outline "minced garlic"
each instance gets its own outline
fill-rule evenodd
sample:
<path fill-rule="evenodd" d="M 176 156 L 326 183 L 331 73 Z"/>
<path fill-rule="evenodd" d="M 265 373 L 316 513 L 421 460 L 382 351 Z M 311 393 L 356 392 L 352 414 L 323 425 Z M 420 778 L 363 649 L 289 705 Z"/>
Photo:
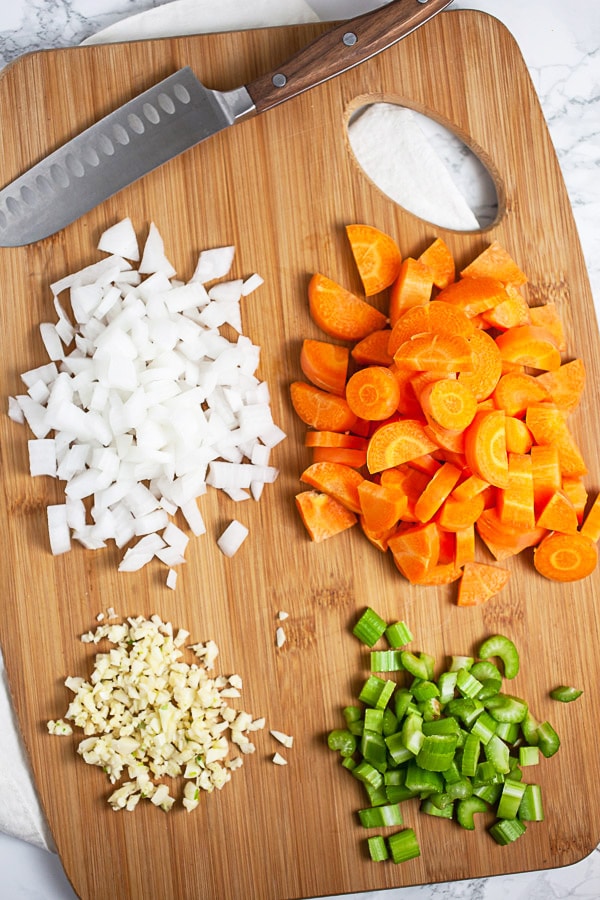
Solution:
<path fill-rule="evenodd" d="M 227 700 L 241 697 L 242 680 L 238 675 L 210 677 L 219 650 L 214 641 L 191 645 L 199 662 L 189 664 L 183 661 L 182 647 L 190 634 L 182 629 L 174 636 L 172 626 L 154 615 L 148 620 L 138 616 L 121 623 L 103 624 L 82 636 L 82 642 L 98 644 L 104 639 L 113 645 L 107 652 L 96 653 L 94 670 L 88 681 L 80 677 L 68 677 L 64 684 L 75 694 L 64 717 L 83 731 L 85 736 L 78 746 L 78 752 L 87 763 L 102 767 L 113 784 L 128 776 L 107 800 L 113 809 L 133 810 L 142 797 L 166 811 L 172 807 L 175 800 L 162 778 L 183 776 L 186 781 L 181 802 L 188 812 L 198 805 L 200 792 L 220 789 L 231 779 L 231 772 L 242 764 L 242 757 L 256 750 L 247 734 L 265 726 L 265 721 L 228 706 Z M 69 734 L 72 726 L 60 719 L 47 723 L 51 734 Z M 233 744 L 242 755 L 229 757 Z"/>

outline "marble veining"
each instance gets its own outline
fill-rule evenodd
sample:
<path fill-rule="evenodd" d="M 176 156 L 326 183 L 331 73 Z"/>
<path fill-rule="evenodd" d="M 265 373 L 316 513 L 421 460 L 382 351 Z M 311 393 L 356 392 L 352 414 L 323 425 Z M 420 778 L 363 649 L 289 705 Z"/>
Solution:
<path fill-rule="evenodd" d="M 597 310 L 600 310 L 600 97 L 600 4 L 595 0 L 496 0 L 456 0 L 454 8 L 482 10 L 497 17 L 512 32 L 522 51 L 547 120 L 576 219 Z M 0 5 L 0 69 L 26 52 L 49 48 L 72 46 L 114 22 L 164 4 L 161 0 L 11 0 Z M 600 847 L 585 859 L 572 866 L 544 871 L 417 887 L 400 888 L 359 895 L 344 895 L 352 900 L 447 900 L 502 900 L 509 894 L 513 900 L 600 900 Z M 74 895 L 56 856 L 15 838 L 0 834 L 0 900 L 73 900 Z M 321 18 L 344 18 L 382 5 L 380 0 L 308 0 L 308 4 Z M 456 179 L 468 183 L 472 175 L 463 155 L 444 145 L 444 137 L 436 136 L 436 149 L 450 159 Z"/>

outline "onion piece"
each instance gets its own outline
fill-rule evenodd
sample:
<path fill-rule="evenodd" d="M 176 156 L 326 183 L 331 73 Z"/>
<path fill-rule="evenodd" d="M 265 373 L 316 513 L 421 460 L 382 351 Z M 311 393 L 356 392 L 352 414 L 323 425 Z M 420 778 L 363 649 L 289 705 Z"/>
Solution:
<path fill-rule="evenodd" d="M 222 533 L 217 540 L 217 544 L 219 548 L 226 557 L 231 557 L 237 552 L 248 535 L 249 531 L 242 523 L 234 519 Z"/>

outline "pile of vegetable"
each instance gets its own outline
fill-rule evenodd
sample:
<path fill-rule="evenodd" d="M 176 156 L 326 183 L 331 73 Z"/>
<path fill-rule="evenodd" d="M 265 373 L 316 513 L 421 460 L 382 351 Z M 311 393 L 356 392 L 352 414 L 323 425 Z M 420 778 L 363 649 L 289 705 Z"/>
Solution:
<path fill-rule="evenodd" d="M 401 802 L 417 799 L 424 814 L 454 821 L 467 830 L 475 830 L 474 814 L 486 814 L 490 834 L 501 846 L 513 842 L 525 832 L 528 823 L 544 820 L 541 786 L 525 781 L 523 770 L 558 752 L 561 741 L 549 721 L 537 722 L 525 699 L 503 692 L 503 680 L 516 677 L 520 666 L 518 650 L 510 639 L 500 634 L 489 636 L 479 647 L 477 657 L 454 655 L 442 673 L 434 675 L 435 661 L 429 654 L 406 649 L 414 638 L 405 622 L 388 623 L 368 606 L 353 627 L 353 634 L 370 648 L 370 672 L 358 695 L 359 704 L 343 708 L 345 725 L 328 733 L 328 746 L 340 754 L 343 766 L 363 785 L 369 805 L 358 811 L 358 819 L 365 829 L 403 826 Z M 397 864 L 420 854 L 414 829 L 408 828 L 367 837 L 370 856 L 375 862 L 390 858 Z M 582 693 L 563 685 L 551 692 L 552 698 L 569 702 Z M 405 684 L 385 676 L 390 673 L 402 673 L 406 678 Z M 372 649 L 380 639 L 387 641 L 386 649 Z"/>
<path fill-rule="evenodd" d="M 296 415 L 309 427 L 305 441 L 314 459 L 300 477 L 311 488 L 296 495 L 296 505 L 312 540 L 320 542 L 359 523 L 366 537 L 383 552 L 389 551 L 398 570 L 414 585 L 458 583 L 457 603 L 463 607 L 484 603 L 507 583 L 510 570 L 496 564 L 533 546 L 536 571 L 554 581 L 571 581 L 587 577 L 597 565 L 600 530 L 600 501 L 597 496 L 586 515 L 589 495 L 583 481 L 588 469 L 569 423 L 569 415 L 578 407 L 585 384 L 585 363 L 579 358 L 567 360 L 565 330 L 554 302 L 531 308 L 521 290 L 527 276 L 496 240 L 458 274 L 450 249 L 439 237 L 417 258 L 403 258 L 394 239 L 372 226 L 355 224 L 346 227 L 348 241 L 366 296 L 358 296 L 319 272 L 311 277 L 308 295 L 311 318 L 330 340 L 304 339 L 299 362 L 306 380 L 293 382 L 290 391 Z M 495 564 L 476 560 L 476 534 L 494 557 Z"/>
<path fill-rule="evenodd" d="M 55 478 L 64 484 L 64 501 L 48 506 L 49 544 L 54 555 L 70 550 L 72 538 L 88 549 L 100 549 L 110 541 L 125 549 L 119 571 L 136 571 L 156 557 L 169 568 L 167 585 L 175 587 L 176 567 L 183 563 L 189 537 L 172 521 L 179 511 L 195 536 L 206 532 L 198 501 L 210 485 L 237 501 L 260 497 L 265 485 L 274 482 L 279 472 L 270 462 L 271 450 L 286 436 L 272 419 L 268 385 L 257 376 L 260 350 L 242 331 L 241 302 L 264 282 L 256 272 L 246 278 L 228 278 L 236 250 L 232 245 L 201 250 L 195 270 L 188 282 L 178 280 L 157 227 L 151 223 L 141 249 L 129 217 L 106 229 L 97 244 L 104 257 L 50 285 L 57 321 L 41 323 L 40 332 L 50 361 L 21 374 L 27 391 L 9 399 L 9 414 L 16 422 L 27 423 L 35 437 L 29 441 L 30 474 Z M 233 556 L 247 535 L 247 528 L 234 519 L 217 540 L 224 555 Z"/>

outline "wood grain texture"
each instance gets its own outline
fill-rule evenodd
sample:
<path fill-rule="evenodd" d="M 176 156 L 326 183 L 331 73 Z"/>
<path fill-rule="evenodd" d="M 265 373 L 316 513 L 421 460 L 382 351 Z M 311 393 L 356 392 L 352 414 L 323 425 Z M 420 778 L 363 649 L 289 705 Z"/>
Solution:
<path fill-rule="evenodd" d="M 497 237 L 527 270 L 531 302 L 555 301 L 565 319 L 570 355 L 585 357 L 590 381 L 573 426 L 590 468 L 587 483 L 592 492 L 600 486 L 597 407 L 600 355 L 590 289 L 563 180 L 531 82 L 514 40 L 496 20 L 478 12 L 447 12 L 381 56 L 196 148 L 108 201 L 60 233 L 31 247 L 1 250 L 2 320 L 0 367 L 2 398 L 20 391 L 19 373 L 45 360 L 36 325 L 54 316 L 48 283 L 93 259 L 100 231 L 127 214 L 142 232 L 155 220 L 180 276 L 190 277 L 199 248 L 235 243 L 237 276 L 260 271 L 266 285 L 245 304 L 244 331 L 263 348 L 260 371 L 271 387 L 275 419 L 290 435 L 273 455 L 282 475 L 257 504 L 236 505 L 211 492 L 201 504 L 209 534 L 192 542 L 175 594 L 164 586 L 165 568 L 150 566 L 137 575 L 117 575 L 118 551 L 74 551 L 53 559 L 48 550 L 44 507 L 61 499 L 60 485 L 27 475 L 27 430 L 1 416 L 1 514 L 0 636 L 16 710 L 39 790 L 64 866 L 76 892 L 85 900 L 258 897 L 275 900 L 459 879 L 571 864 L 593 850 L 600 838 L 600 763 L 596 742 L 600 573 L 565 588 L 537 577 L 527 556 L 510 562 L 511 586 L 481 609 L 457 609 L 451 588 L 411 588 L 355 529 L 323 545 L 311 545 L 293 508 L 299 473 L 311 460 L 289 402 L 287 385 L 299 375 L 299 349 L 303 337 L 320 337 L 309 318 L 305 286 L 316 269 L 358 290 L 359 285 L 345 248 L 343 226 L 352 220 L 371 223 L 396 236 L 405 255 L 418 254 L 437 232 L 446 238 L 461 266 Z M 385 617 L 409 621 L 419 648 L 442 657 L 472 651 L 491 632 L 502 631 L 514 639 L 522 652 L 522 669 L 510 690 L 527 698 L 538 718 L 550 718 L 564 741 L 559 754 L 536 769 L 545 797 L 546 819 L 513 846 L 501 848 L 481 830 L 475 835 L 407 808 L 406 822 L 417 830 L 422 856 L 399 867 L 369 863 L 355 813 L 363 795 L 324 744 L 324 734 L 340 721 L 340 708 L 352 700 L 365 672 L 364 657 L 348 629 L 368 602 Z M 76 739 L 48 737 L 45 723 L 67 709 L 66 675 L 88 673 L 91 651 L 77 640 L 109 605 L 124 615 L 156 613 L 191 632 L 193 640 L 214 639 L 221 648 L 220 670 L 244 676 L 243 706 L 296 738 L 287 767 L 272 766 L 273 743 L 266 732 L 258 737 L 257 751 L 222 791 L 204 798 L 195 813 L 163 813 L 148 804 L 127 815 L 110 812 L 106 776 L 76 758 Z M 320 26 L 292 28 L 43 52 L 25 57 L 3 72 L 0 95 L 2 180 L 7 182 L 81 129 L 179 67 L 188 64 L 207 85 L 227 90 L 268 71 L 323 31 Z M 488 163 L 502 195 L 501 216 L 486 234 L 460 234 L 432 228 L 391 203 L 366 178 L 350 156 L 344 126 L 350 112 L 367 99 L 386 98 L 429 113 L 465 137 Z M 234 515 L 250 526 L 250 537 L 231 561 L 220 555 L 213 538 Z M 586 689 L 576 705 L 554 704 L 547 691 L 562 682 Z M 288 610 L 287 643 L 278 651 L 273 644 L 278 609 Z"/>

